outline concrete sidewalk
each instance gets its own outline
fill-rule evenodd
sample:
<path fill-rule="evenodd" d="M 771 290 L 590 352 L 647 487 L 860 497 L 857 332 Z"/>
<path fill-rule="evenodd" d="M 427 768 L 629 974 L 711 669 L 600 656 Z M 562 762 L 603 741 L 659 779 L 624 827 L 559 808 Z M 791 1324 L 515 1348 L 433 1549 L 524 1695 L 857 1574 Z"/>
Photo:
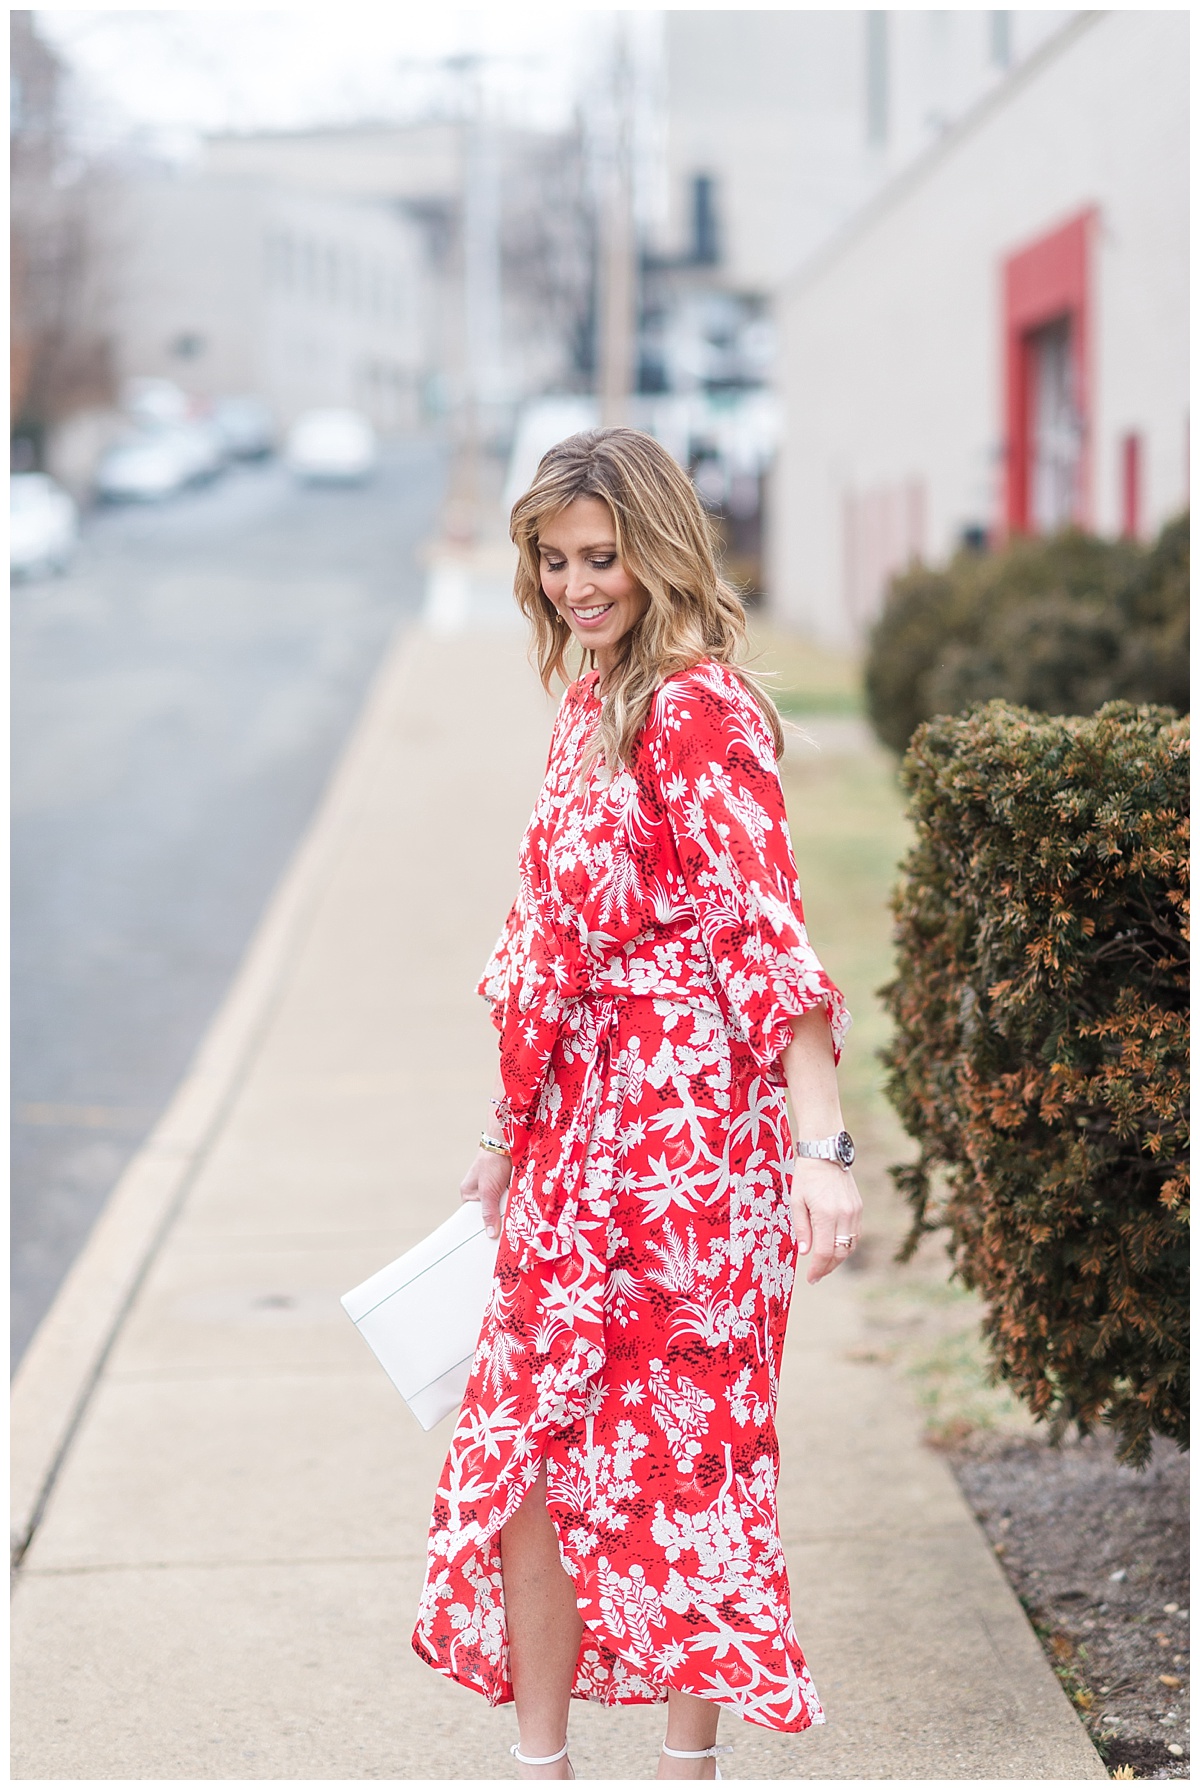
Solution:
<path fill-rule="evenodd" d="M 13 1776 L 38 1779 L 479 1779 L 511 1777 L 515 1718 L 429 1672 L 409 1650 L 428 1514 L 450 1427 L 422 1435 L 341 1312 L 337 1298 L 452 1211 L 494 1061 L 494 1036 L 472 988 L 513 890 L 515 847 L 541 773 L 550 714 L 511 630 L 454 632 L 466 611 L 457 597 L 393 650 L 326 801 L 178 1098 L 123 1181 L 25 1359 L 14 1390 L 14 1515 L 19 1553 L 14 1619 Z M 859 1282 L 844 1273 L 796 1297 L 783 1386 L 783 1519 L 799 1633 L 829 1712 L 827 1727 L 789 1738 L 723 1719 L 732 1778 L 1087 1779 L 1106 1775 L 942 1460 L 919 1445 L 917 1416 L 888 1370 L 868 1363 Z M 662 1712 L 575 1706 L 572 1750 L 579 1776 L 623 1780 L 653 1776 Z"/>

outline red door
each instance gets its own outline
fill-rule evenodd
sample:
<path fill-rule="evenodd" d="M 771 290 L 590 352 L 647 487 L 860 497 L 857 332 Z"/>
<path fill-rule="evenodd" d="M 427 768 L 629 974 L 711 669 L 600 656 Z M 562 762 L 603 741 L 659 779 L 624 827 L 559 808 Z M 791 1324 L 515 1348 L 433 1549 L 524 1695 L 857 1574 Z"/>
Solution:
<path fill-rule="evenodd" d="M 1097 212 L 1092 207 L 1003 261 L 1005 421 L 1006 425 L 1003 533 L 1050 533 L 1069 525 L 1091 527 L 1091 239 Z"/>

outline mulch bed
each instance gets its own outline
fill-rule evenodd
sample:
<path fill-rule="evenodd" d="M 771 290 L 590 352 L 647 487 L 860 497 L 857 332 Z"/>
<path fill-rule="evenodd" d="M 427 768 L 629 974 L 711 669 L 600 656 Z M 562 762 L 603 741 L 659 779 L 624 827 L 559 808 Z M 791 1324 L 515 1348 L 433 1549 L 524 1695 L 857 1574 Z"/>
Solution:
<path fill-rule="evenodd" d="M 1186 1778 L 1188 1774 L 1188 1459 L 1171 1443 L 1157 1441 L 1151 1463 L 1143 1474 L 1116 1464 L 1111 1438 L 1095 1436 L 1054 1447 L 1044 1441 L 966 1442 L 950 1452 L 959 1483 L 1027 1612 L 1057 1673 L 1111 1773 L 1149 1779 Z"/>

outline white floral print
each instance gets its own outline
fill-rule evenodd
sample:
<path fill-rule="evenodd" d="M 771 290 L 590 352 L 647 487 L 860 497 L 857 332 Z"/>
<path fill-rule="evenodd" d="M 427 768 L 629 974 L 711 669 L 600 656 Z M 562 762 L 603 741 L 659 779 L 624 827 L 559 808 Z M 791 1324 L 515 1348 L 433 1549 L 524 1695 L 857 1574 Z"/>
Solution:
<path fill-rule="evenodd" d="M 502 1113 L 515 1164 L 493 1294 L 436 1501 L 414 1647 L 432 1666 L 500 1703 L 512 1699 L 498 1534 L 544 1466 L 547 1503 L 584 1623 L 574 1694 L 607 1703 L 662 1701 L 669 1686 L 724 1704 L 755 1723 L 794 1733 L 824 1718 L 793 1627 L 776 1507 L 778 1370 L 796 1259 L 787 1187 L 791 1148 L 780 1059 L 795 1015 L 823 1006 L 839 1048 L 849 1016 L 808 942 L 771 739 L 758 707 L 732 671 L 707 661 L 661 686 L 628 767 L 611 779 L 579 769 L 600 706 L 591 676 L 568 690 L 556 723 L 546 778 L 520 851 L 520 890 L 481 985 L 501 1034 Z"/>

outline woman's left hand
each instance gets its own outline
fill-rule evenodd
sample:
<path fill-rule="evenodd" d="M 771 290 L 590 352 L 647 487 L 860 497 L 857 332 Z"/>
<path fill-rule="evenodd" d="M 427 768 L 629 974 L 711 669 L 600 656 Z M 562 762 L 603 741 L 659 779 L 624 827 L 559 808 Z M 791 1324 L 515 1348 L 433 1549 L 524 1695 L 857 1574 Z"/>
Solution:
<path fill-rule="evenodd" d="M 852 1174 L 835 1163 L 813 1158 L 799 1158 L 794 1163 L 792 1186 L 792 1207 L 800 1254 L 809 1256 L 808 1283 L 814 1284 L 844 1262 L 853 1251 L 854 1245 L 837 1247 L 836 1237 L 859 1238 L 862 1202 Z"/>

